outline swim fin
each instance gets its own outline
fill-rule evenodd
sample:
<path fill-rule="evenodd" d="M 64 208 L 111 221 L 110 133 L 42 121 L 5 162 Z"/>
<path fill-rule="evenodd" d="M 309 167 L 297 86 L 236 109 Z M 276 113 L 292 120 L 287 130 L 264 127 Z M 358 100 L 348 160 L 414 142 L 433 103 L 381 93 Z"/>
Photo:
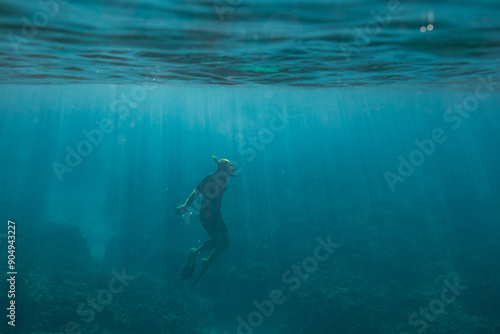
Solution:
<path fill-rule="evenodd" d="M 191 279 L 195 267 L 198 254 L 198 253 L 195 252 L 196 248 L 191 248 L 191 252 L 189 256 L 188 260 L 184 268 L 181 276 L 181 280 Z"/>
<path fill-rule="evenodd" d="M 203 259 L 202 262 L 202 269 L 198 277 L 194 283 L 190 286 L 192 287 L 199 281 L 209 266 L 209 265 L 207 261 L 209 259 Z"/>

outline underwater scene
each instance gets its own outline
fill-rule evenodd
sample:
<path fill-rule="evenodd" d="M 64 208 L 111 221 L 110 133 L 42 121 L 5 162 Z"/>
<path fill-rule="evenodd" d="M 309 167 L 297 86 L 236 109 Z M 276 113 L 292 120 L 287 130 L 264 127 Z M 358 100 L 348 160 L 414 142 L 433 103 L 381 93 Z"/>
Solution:
<path fill-rule="evenodd" d="M 500 2 L 495 0 L 423 1 L 397 0 L 38 0 L 28 1 L 0 0 L 0 220 L 2 333 L 50 334 L 500 334 Z"/>

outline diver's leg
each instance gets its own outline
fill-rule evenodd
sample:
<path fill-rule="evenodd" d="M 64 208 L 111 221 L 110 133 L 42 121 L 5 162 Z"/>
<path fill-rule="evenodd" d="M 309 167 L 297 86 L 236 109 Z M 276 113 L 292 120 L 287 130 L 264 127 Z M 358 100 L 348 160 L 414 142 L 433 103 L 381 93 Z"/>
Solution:
<path fill-rule="evenodd" d="M 203 267 L 202 265 L 202 270 L 196 281 L 190 286 L 194 286 L 201 278 L 208 268 L 219 255 L 229 246 L 230 242 L 227 231 L 223 232 L 217 232 L 211 234 L 212 238 L 216 245 L 214 250 L 212 254 L 207 258 L 202 259 Z"/>
<path fill-rule="evenodd" d="M 205 247 L 202 244 L 201 248 L 205 250 L 210 246 L 213 248 L 215 248 L 211 255 L 207 258 L 202 260 L 203 265 L 200 274 L 196 280 L 191 286 L 194 286 L 201 278 L 205 272 L 208 268 L 219 255 L 229 246 L 230 242 L 228 234 L 227 228 L 222 218 L 219 213 L 217 219 L 211 220 L 211 224 L 203 224 L 212 239 L 210 243 Z"/>
<path fill-rule="evenodd" d="M 201 212 L 200 213 L 200 221 L 207 232 L 211 238 L 211 239 L 207 241 L 199 247 L 194 250 L 196 254 L 216 248 L 217 244 L 216 243 L 213 239 L 212 235 L 214 231 L 214 224 L 217 223 L 217 220 L 206 218 L 202 218 L 206 215 Z"/>
<path fill-rule="evenodd" d="M 205 269 L 209 267 L 218 256 L 229 246 L 230 242 L 227 230 L 223 232 L 221 232 L 213 233 L 213 240 L 215 244 L 215 248 L 211 255 L 207 258 L 203 260 L 203 265 Z"/>
<path fill-rule="evenodd" d="M 216 242 L 212 239 L 211 239 L 207 241 L 199 247 L 192 250 L 197 254 L 201 252 L 207 251 L 215 248 L 216 246 Z"/>
<path fill-rule="evenodd" d="M 184 268 L 181 276 L 181 280 L 189 279 L 192 275 L 195 267 L 197 258 L 199 253 L 205 251 L 213 249 L 216 247 L 216 242 L 212 239 L 210 239 L 198 248 L 191 248 L 190 250 L 190 254 L 187 262 Z"/>

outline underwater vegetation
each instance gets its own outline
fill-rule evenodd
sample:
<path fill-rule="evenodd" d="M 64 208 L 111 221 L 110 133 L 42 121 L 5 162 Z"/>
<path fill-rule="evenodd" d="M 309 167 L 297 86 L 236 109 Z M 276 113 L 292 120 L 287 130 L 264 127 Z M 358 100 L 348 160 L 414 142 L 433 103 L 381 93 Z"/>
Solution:
<path fill-rule="evenodd" d="M 24 306 L 19 309 L 18 333 L 203 333 L 202 329 L 211 319 L 211 301 L 194 294 L 188 290 L 180 290 L 159 275 L 153 275 L 147 271 L 133 272 L 126 268 L 113 269 L 109 264 L 92 259 L 87 244 L 76 227 L 65 224 L 47 226 L 40 226 L 38 230 L 32 230 L 19 248 L 24 249 L 22 270 L 27 274 L 18 276 L 18 301 Z M 41 231 L 49 238 L 39 238 Z"/>
<path fill-rule="evenodd" d="M 19 242 L 23 260 L 19 268 L 24 274 L 18 276 L 19 304 L 19 333 L 215 333 L 255 333 L 269 331 L 275 333 L 396 333 L 461 333 L 494 334 L 500 331 L 499 291 L 497 283 L 500 277 L 500 244 L 495 233 L 489 230 L 490 236 L 479 243 L 472 233 L 460 233 L 450 226 L 452 217 L 439 217 L 441 224 L 436 224 L 437 218 L 419 213 L 414 204 L 398 201 L 391 208 L 359 210 L 334 223 L 326 217 L 294 218 L 302 221 L 304 227 L 293 231 L 285 228 L 263 229 L 250 236 L 235 231 L 231 251 L 214 265 L 217 269 L 209 271 L 196 288 L 190 288 L 178 280 L 188 249 L 181 240 L 166 237 L 167 227 L 154 226 L 140 235 L 124 231 L 109 241 L 104 258 L 99 260 L 92 257 L 87 243 L 77 227 L 66 224 L 46 224 L 23 231 L 24 237 Z M 322 246 L 327 240 L 336 242 L 331 252 Z M 259 241 L 250 247 L 245 240 L 250 238 Z M 403 226 L 399 220 L 406 216 L 411 218 Z M 276 242 L 281 252 L 271 252 Z"/>

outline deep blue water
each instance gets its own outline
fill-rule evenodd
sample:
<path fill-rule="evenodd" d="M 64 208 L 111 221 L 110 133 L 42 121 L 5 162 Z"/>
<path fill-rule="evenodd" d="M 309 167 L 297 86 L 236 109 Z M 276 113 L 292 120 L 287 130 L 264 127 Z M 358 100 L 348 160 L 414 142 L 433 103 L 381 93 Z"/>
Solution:
<path fill-rule="evenodd" d="M 1 248 L 8 249 L 7 220 L 16 222 L 16 327 L 7 324 L 5 314 L 2 333 L 247 333 L 500 334 L 500 218 L 499 47 L 499 3 L 492 1 L 431 2 L 365 1 L 226 1 L 137 1 L 0 2 L 0 76 L 0 190 Z M 196 285 L 178 279 L 191 249 L 209 239 L 199 219 L 196 204 L 182 217 L 173 213 L 205 176 L 217 170 L 212 156 L 230 159 L 237 169 L 224 194 L 221 211 L 232 242 Z M 9 284 L 4 285 L 2 304 L 7 315 Z M 2 251 L 6 267 L 9 253 Z M 10 277 L 5 268 L 1 281 Z"/>

